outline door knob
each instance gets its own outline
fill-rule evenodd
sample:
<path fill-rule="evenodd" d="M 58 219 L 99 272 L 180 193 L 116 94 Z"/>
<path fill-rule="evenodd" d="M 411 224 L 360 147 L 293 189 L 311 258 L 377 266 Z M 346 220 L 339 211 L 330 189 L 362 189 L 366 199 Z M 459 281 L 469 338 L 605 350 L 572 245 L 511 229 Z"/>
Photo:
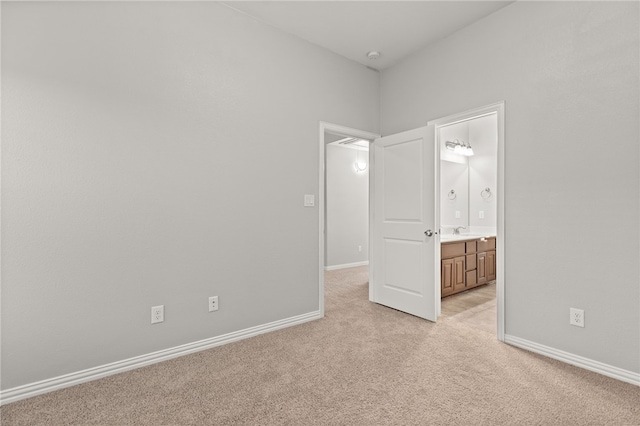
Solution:
<path fill-rule="evenodd" d="M 424 234 L 428 237 L 434 236 L 432 235 L 439 233 L 437 232 L 438 231 L 434 232 L 430 229 L 429 229 L 424 232 Z"/>

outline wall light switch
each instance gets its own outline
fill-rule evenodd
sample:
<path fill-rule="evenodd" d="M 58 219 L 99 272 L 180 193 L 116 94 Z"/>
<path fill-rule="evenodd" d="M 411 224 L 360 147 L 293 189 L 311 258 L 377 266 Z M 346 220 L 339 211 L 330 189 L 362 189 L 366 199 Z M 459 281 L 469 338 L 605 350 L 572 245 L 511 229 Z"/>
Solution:
<path fill-rule="evenodd" d="M 485 217 L 484 211 L 479 211 L 479 219 L 484 219 Z"/>
<path fill-rule="evenodd" d="M 315 206 L 315 196 L 311 194 L 305 194 L 304 197 L 304 206 L 307 207 L 311 207 Z"/>
<path fill-rule="evenodd" d="M 461 218 L 461 212 L 459 211 L 455 211 L 455 218 L 457 219 Z"/>

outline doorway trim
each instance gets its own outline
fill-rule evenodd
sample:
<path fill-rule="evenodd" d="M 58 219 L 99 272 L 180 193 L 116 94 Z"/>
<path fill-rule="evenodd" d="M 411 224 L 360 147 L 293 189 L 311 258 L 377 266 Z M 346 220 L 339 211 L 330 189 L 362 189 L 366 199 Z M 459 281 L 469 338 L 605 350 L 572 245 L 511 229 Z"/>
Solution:
<path fill-rule="evenodd" d="M 496 112 L 497 118 L 497 183 L 496 228 L 496 280 L 497 328 L 497 340 L 504 342 L 505 338 L 505 216 L 505 154 L 505 102 L 503 101 L 429 121 L 428 124 L 434 124 L 436 132 L 436 169 L 439 170 L 440 149 L 439 133 L 437 130 L 441 127 L 476 118 Z M 437 178 L 439 184 L 439 172 Z"/>
<path fill-rule="evenodd" d="M 326 151 L 325 132 L 346 137 L 354 137 L 371 141 L 381 136 L 379 134 L 361 130 L 326 122 L 319 121 L 319 191 L 318 195 L 319 223 L 319 287 L 319 306 L 320 318 L 324 317 L 325 308 L 324 297 L 324 271 L 326 259 L 325 260 L 326 210 Z M 371 165 L 371 150 L 369 150 L 369 194 L 371 194 L 371 184 L 372 180 Z M 371 229 L 372 218 L 373 213 L 370 208 L 369 215 L 369 226 Z M 369 230 L 370 235 L 372 230 Z"/>

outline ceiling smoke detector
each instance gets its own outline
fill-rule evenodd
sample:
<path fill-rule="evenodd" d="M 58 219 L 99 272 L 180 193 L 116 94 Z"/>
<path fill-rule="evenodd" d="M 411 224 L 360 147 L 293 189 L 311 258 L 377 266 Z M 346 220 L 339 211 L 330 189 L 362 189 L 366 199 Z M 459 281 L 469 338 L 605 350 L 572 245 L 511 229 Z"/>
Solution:
<path fill-rule="evenodd" d="M 380 52 L 376 51 L 369 51 L 367 54 L 367 58 L 371 60 L 374 60 L 380 57 L 381 56 Z"/>

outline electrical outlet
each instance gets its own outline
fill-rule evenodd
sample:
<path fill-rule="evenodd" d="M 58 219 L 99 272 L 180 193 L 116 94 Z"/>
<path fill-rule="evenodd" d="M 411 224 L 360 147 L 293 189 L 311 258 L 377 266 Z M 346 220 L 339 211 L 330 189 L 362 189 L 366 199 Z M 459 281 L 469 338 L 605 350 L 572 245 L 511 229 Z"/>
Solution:
<path fill-rule="evenodd" d="M 572 325 L 580 327 L 584 327 L 584 310 L 579 309 L 575 308 L 570 308 L 570 325 Z"/>
<path fill-rule="evenodd" d="M 158 305 L 160 306 L 155 306 L 151 308 L 151 322 L 152 324 L 157 323 L 159 323 L 164 321 L 164 305 Z"/>
<path fill-rule="evenodd" d="M 209 297 L 209 312 L 217 311 L 219 308 L 218 300 L 218 296 L 211 296 L 213 297 Z"/>

